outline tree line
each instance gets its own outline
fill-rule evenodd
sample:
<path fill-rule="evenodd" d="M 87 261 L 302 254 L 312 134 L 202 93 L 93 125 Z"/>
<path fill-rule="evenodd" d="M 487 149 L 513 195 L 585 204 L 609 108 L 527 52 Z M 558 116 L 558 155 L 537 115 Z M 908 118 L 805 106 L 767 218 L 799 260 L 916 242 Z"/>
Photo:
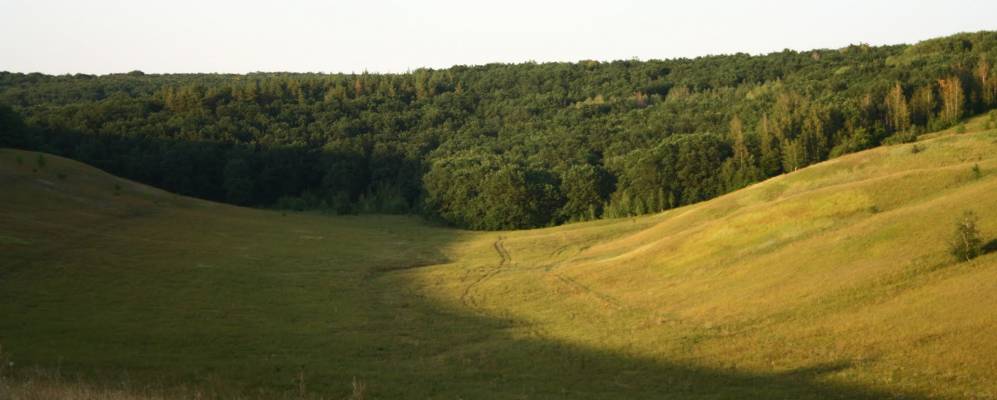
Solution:
<path fill-rule="evenodd" d="M 836 156 L 883 144 L 910 141 L 922 132 L 946 127 L 997 105 L 997 32 L 977 32 L 929 40 L 913 45 L 876 46 L 860 45 L 800 52 L 791 50 L 756 56 L 740 54 L 669 60 L 557 63 L 494 64 L 418 70 L 402 74 L 174 74 L 50 75 L 0 72 L 0 144 L 62 154 L 116 174 L 186 195 L 250 206 L 327 210 L 338 213 L 418 213 L 462 228 L 501 229 L 544 226 L 573 221 L 651 213 L 700 201 Z"/>

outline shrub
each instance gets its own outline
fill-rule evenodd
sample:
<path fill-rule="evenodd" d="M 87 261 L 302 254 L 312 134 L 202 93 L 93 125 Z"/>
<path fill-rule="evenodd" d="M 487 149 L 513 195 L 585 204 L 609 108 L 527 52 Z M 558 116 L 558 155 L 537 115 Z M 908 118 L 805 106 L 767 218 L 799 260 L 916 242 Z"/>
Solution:
<path fill-rule="evenodd" d="M 307 208 L 305 202 L 301 197 L 287 196 L 282 196 L 276 201 L 275 208 L 283 210 L 296 211 L 303 211 Z"/>
<path fill-rule="evenodd" d="M 963 214 L 956 222 L 956 228 L 952 239 L 950 243 L 950 252 L 958 261 L 968 261 L 980 255 L 982 251 L 982 242 L 977 227 L 978 218 L 974 212 L 966 210 Z"/>
<path fill-rule="evenodd" d="M 978 179 L 982 177 L 982 173 L 980 168 L 978 164 L 974 164 L 972 167 L 972 171 L 975 179 Z"/>
<path fill-rule="evenodd" d="M 45 159 L 44 155 L 39 153 L 36 159 L 36 163 L 39 169 L 41 169 L 45 167 L 47 163 L 46 159 Z"/>
<path fill-rule="evenodd" d="M 886 138 L 882 142 L 882 144 L 887 145 L 891 145 L 907 143 L 915 142 L 917 140 L 917 136 L 913 132 L 906 131 L 902 132 L 898 132 Z"/>
<path fill-rule="evenodd" d="M 967 130 L 965 124 L 959 124 L 956 128 L 956 133 L 961 134 L 966 133 Z"/>

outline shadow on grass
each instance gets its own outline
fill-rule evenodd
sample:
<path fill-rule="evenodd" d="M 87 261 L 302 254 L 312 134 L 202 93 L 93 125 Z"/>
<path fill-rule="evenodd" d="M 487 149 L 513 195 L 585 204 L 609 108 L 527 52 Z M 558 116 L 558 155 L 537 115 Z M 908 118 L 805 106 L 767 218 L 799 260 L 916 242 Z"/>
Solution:
<path fill-rule="evenodd" d="M 98 236 L 79 250 L 62 248 L 59 259 L 47 260 L 32 254 L 32 268 L 8 282 L 0 282 L 3 350 L 21 365 L 37 365 L 117 387 L 125 380 L 138 387 L 199 387 L 219 398 L 298 397 L 302 391 L 319 398 L 349 398 L 354 378 L 364 383 L 367 399 L 749 399 L 870 399 L 919 397 L 827 382 L 828 376 L 853 366 L 847 363 L 823 364 L 781 373 L 761 374 L 675 363 L 585 347 L 523 334 L 531 328 L 520 321 L 487 317 L 455 304 L 443 304 L 426 296 L 423 268 L 456 268 L 426 266 L 447 258 L 440 249 L 461 240 L 461 232 L 422 226 L 396 235 L 395 221 L 357 218 L 329 219 L 340 230 L 307 234 L 336 236 L 341 245 L 334 252 L 284 233 L 253 237 L 253 233 L 274 222 L 253 222 L 247 219 L 225 220 L 225 228 L 242 235 L 217 235 L 200 220 L 180 229 L 189 236 L 175 243 L 163 242 L 142 251 L 141 263 L 119 262 L 117 252 L 131 252 L 127 236 L 108 241 Z M 101 256 L 107 266 L 95 273 L 92 261 L 70 264 L 91 245 L 110 245 Z M 416 238 L 433 243 L 408 257 L 384 257 L 408 262 L 380 263 L 379 255 L 410 251 L 402 238 Z M 373 241 L 385 243 L 377 254 L 364 246 Z M 57 277 L 45 272 L 60 261 Z M 181 215 L 171 222 L 186 225 Z M 200 252 L 190 247 L 203 242 Z M 238 248 L 252 249 L 236 255 Z"/>
<path fill-rule="evenodd" d="M 981 253 L 983 254 L 987 254 L 995 252 L 997 252 L 997 239 L 993 239 L 983 244 L 981 248 Z"/>
<path fill-rule="evenodd" d="M 389 375 L 383 370 L 366 371 L 372 398 L 470 398 L 572 399 L 879 399 L 890 398 L 923 399 L 927 397 L 897 392 L 885 392 L 853 385 L 826 382 L 827 377 L 855 366 L 849 362 L 819 364 L 779 373 L 764 374 L 743 372 L 733 369 L 718 369 L 632 356 L 540 338 L 522 339 L 507 333 L 523 327 L 521 322 L 488 318 L 463 312 L 456 312 L 443 318 L 422 318 L 408 325 L 410 336 L 387 339 L 379 346 L 385 357 L 381 367 L 394 371 Z M 427 316 L 437 314 L 449 307 L 426 302 L 417 306 L 413 311 Z"/>

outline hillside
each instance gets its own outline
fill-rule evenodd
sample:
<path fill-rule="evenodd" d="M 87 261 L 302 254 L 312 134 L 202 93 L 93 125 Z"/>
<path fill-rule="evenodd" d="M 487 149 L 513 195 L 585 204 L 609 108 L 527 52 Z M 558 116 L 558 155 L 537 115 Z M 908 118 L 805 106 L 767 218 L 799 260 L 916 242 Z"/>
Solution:
<path fill-rule="evenodd" d="M 247 209 L 183 197 L 117 178 L 91 167 L 56 156 L 0 149 L 0 346 L 15 368 L 4 371 L 12 388 L 23 387 L 32 365 L 99 385 L 145 391 L 198 390 L 225 396 L 291 396 L 304 392 L 327 398 L 347 398 L 361 382 L 365 398 L 994 398 L 997 394 L 997 255 L 990 253 L 969 262 L 955 263 L 946 248 L 957 218 L 965 209 L 977 212 L 985 241 L 997 240 L 997 132 L 984 117 L 967 122 L 965 134 L 950 130 L 922 136 L 919 142 L 881 147 L 833 159 L 703 202 L 648 216 L 593 221 L 537 230 L 474 232 L 432 226 L 412 217 L 340 216 Z"/>

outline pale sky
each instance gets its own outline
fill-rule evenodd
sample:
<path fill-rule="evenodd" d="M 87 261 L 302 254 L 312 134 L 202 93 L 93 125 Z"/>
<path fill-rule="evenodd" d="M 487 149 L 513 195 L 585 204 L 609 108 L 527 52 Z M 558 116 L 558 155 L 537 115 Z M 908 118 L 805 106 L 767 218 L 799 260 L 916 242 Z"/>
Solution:
<path fill-rule="evenodd" d="M 421 67 L 441 68 L 459 64 L 472 65 L 499 62 L 658 59 L 742 52 L 756 54 L 789 49 L 838 48 L 857 43 L 882 44 L 908 43 L 959 32 L 997 29 L 997 0 L 901 1 L 897 0 L 759 1 L 688 0 L 684 1 L 590 0 L 556 1 L 524 0 L 487 1 L 425 0 L 316 1 L 312 0 L 261 1 L 163 0 L 0 0 L 0 71 L 99 74 L 140 70 L 153 73 L 285 71 L 306 72 L 400 72 Z"/>

